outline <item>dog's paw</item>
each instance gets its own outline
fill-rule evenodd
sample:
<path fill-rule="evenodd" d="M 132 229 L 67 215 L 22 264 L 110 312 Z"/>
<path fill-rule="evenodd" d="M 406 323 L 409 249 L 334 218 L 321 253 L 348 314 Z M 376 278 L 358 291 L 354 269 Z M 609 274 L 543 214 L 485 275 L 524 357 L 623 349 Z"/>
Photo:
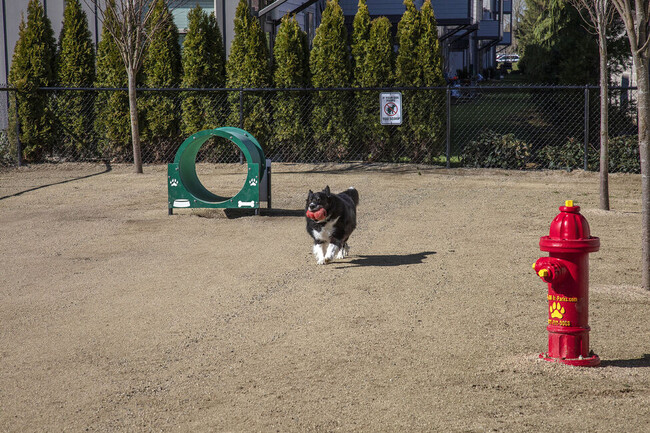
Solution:
<path fill-rule="evenodd" d="M 345 246 L 339 250 L 337 254 L 336 255 L 336 259 L 341 259 L 346 258 L 349 254 L 349 247 L 346 243 Z"/>
<path fill-rule="evenodd" d="M 326 261 L 331 261 L 335 259 L 333 258 L 338 258 L 339 254 L 342 249 L 341 249 L 334 244 L 330 243 L 327 248 L 325 256 Z"/>
<path fill-rule="evenodd" d="M 320 265 L 324 265 L 329 263 L 331 261 L 327 259 L 323 257 L 324 258 L 321 258 L 317 259 L 317 264 Z"/>

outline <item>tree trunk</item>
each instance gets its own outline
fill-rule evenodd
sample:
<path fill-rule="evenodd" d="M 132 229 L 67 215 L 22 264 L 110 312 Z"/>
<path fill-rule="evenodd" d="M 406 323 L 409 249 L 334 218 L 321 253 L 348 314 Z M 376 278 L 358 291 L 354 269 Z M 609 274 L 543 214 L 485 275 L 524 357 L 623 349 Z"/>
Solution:
<path fill-rule="evenodd" d="M 129 69 L 127 70 L 128 80 L 128 89 L 132 139 L 133 148 L 134 168 L 136 173 L 143 173 L 140 142 L 138 116 L 136 86 L 136 71 Z"/>
<path fill-rule="evenodd" d="M 607 43 L 604 30 L 599 32 L 600 76 L 600 208 L 604 210 L 610 210 L 608 178 L 608 167 L 609 163 L 608 150 L 608 85 L 607 62 Z"/>
<path fill-rule="evenodd" d="M 648 127 L 650 127 L 650 88 L 648 66 L 648 59 L 643 56 L 635 56 L 634 62 L 637 75 L 638 95 L 638 139 L 641 171 L 642 193 L 642 285 L 646 290 L 650 290 L 650 174 L 650 154 Z"/>

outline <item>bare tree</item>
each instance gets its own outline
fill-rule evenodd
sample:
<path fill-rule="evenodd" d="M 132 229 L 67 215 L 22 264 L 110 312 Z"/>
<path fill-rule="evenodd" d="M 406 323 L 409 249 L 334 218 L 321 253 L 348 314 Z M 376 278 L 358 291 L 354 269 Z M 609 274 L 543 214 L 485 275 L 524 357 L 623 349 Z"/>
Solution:
<path fill-rule="evenodd" d="M 642 186 L 642 285 L 646 290 L 650 290 L 650 173 L 649 134 L 648 127 L 650 127 L 650 84 L 649 80 L 650 38 L 649 22 L 650 18 L 650 6 L 648 0 L 611 0 L 614 6 L 621 17 L 624 23 L 629 41 L 637 78 L 638 96 L 638 139 L 640 158 Z"/>
<path fill-rule="evenodd" d="M 600 71 L 599 75 L 600 85 L 600 208 L 604 210 L 610 210 L 608 179 L 609 156 L 608 145 L 608 88 L 609 81 L 607 65 L 608 64 L 607 39 L 607 29 L 614 17 L 614 9 L 609 0 L 569 0 L 578 11 L 583 19 L 598 38 Z"/>
<path fill-rule="evenodd" d="M 159 28 L 162 21 L 156 23 L 152 22 L 154 4 L 159 0 L 83 0 L 88 4 L 96 6 L 102 24 L 114 39 L 117 45 L 126 69 L 128 80 L 128 90 L 134 163 L 135 173 L 143 173 L 142 165 L 136 89 L 136 76 L 142 65 L 145 51 L 153 33 Z"/>

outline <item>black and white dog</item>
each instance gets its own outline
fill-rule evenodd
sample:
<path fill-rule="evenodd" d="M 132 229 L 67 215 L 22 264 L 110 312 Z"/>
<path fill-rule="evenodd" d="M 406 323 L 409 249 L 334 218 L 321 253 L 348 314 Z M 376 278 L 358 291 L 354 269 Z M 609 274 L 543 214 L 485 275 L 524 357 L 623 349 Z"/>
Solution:
<path fill-rule="evenodd" d="M 335 259 L 345 258 L 349 252 L 348 239 L 356 227 L 356 207 L 359 202 L 359 195 L 356 189 L 351 188 L 339 194 L 332 194 L 328 185 L 323 191 L 315 193 L 310 190 L 306 202 L 306 230 L 314 240 L 313 251 L 318 264 L 326 264 Z"/>

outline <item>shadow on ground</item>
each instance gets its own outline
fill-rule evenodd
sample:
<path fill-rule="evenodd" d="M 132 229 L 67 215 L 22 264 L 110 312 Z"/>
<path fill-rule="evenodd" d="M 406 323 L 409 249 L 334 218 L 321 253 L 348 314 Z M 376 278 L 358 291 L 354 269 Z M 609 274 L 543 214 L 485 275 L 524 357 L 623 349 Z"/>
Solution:
<path fill-rule="evenodd" d="M 341 263 L 340 268 L 354 267 L 371 266 L 388 266 L 386 267 L 418 264 L 423 263 L 424 259 L 431 255 L 436 254 L 435 250 L 434 251 L 423 252 L 403 255 L 363 255 L 359 256 L 346 263 Z"/>
<path fill-rule="evenodd" d="M 83 176 L 52 183 L 42 185 L 25 190 L 12 194 L 0 197 L 0 201 L 8 198 L 13 197 L 19 196 L 25 193 L 34 191 L 51 186 L 63 184 L 80 180 L 108 173 L 112 170 L 112 168 L 109 161 L 104 161 L 105 167 L 104 171 Z"/>
<path fill-rule="evenodd" d="M 292 209 L 282 209 L 274 208 L 270 209 L 266 208 L 259 208 L 259 216 L 282 217 L 304 217 L 305 215 L 304 210 L 300 209 L 296 210 Z M 234 219 L 244 217 L 255 216 L 255 209 L 224 209 L 224 213 L 228 219 Z"/>
<path fill-rule="evenodd" d="M 644 354 L 641 358 L 631 359 L 609 360 L 602 360 L 600 365 L 603 367 L 607 367 L 609 366 L 614 367 L 633 368 L 646 367 L 650 367 L 650 354 Z"/>

